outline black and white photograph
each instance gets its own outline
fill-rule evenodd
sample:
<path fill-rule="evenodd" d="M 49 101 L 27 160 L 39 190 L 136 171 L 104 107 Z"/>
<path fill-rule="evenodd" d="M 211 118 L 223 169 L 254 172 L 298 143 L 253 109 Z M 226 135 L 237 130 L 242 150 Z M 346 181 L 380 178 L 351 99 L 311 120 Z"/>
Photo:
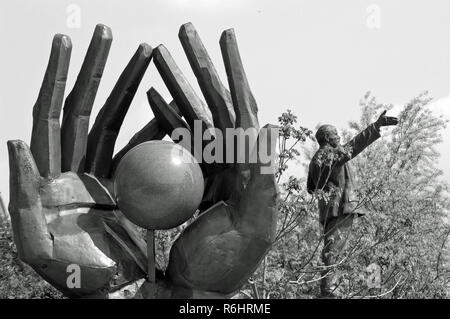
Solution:
<path fill-rule="evenodd" d="M 148 300 L 177 299 L 176 303 L 163 303 L 181 318 L 246 316 L 266 318 L 282 312 L 277 302 L 316 302 L 322 298 L 335 305 L 349 300 L 450 299 L 450 0 L 397 0 L 129 0 L 3 0 L 0 9 L 0 299 L 135 299 Z"/>

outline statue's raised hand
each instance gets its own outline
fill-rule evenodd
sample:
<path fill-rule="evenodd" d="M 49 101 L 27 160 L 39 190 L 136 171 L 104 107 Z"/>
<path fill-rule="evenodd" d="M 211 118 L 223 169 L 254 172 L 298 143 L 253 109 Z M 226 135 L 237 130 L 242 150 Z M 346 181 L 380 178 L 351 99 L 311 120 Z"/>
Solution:
<path fill-rule="evenodd" d="M 398 124 L 398 118 L 389 116 L 386 116 L 387 110 L 384 110 L 377 120 L 374 123 L 374 125 L 378 128 L 385 126 L 394 126 Z"/>
<path fill-rule="evenodd" d="M 222 156 L 234 159 L 230 162 L 215 160 L 208 164 L 204 157 L 201 164 L 205 179 L 205 192 L 201 208 L 202 212 L 196 220 L 188 226 L 175 242 L 171 249 L 169 261 L 165 276 L 172 297 L 204 297 L 206 292 L 227 296 L 240 288 L 253 273 L 271 246 L 274 239 L 277 216 L 277 200 L 278 192 L 273 170 L 262 155 L 274 155 L 274 148 L 277 136 L 269 133 L 273 127 L 269 125 L 260 130 L 257 115 L 257 106 L 248 84 L 239 53 L 234 31 L 229 29 L 223 32 L 220 42 L 230 90 L 228 91 L 220 80 L 208 54 L 192 24 L 188 23 L 181 27 L 179 37 L 212 115 L 212 121 L 205 105 L 193 90 L 165 47 L 161 45 L 153 50 L 153 60 L 182 115 L 186 122 L 162 98 L 155 89 L 151 88 L 148 92 L 148 98 L 156 118 L 168 135 L 178 137 L 174 130 L 181 128 L 192 132 L 194 141 L 202 138 L 197 135 L 216 127 L 216 139 L 220 139 L 217 130 L 221 131 L 224 138 L 228 129 L 234 130 L 241 129 L 256 132 L 255 137 L 259 133 L 257 145 L 248 144 L 240 154 L 233 145 L 231 139 L 226 138 Z M 198 154 L 205 154 L 205 146 L 211 141 L 207 140 L 191 148 Z M 252 150 L 257 153 L 256 160 L 252 162 L 248 155 Z M 262 153 L 263 148 L 268 154 Z"/>
<path fill-rule="evenodd" d="M 110 187 L 114 144 L 125 115 L 151 58 L 152 48 L 146 44 L 141 44 L 123 72 L 97 118 L 88 136 L 89 116 L 105 65 L 112 39 L 111 31 L 107 26 L 97 25 L 80 72 L 73 89 L 65 101 L 62 126 L 59 122 L 72 46 L 69 37 L 59 34 L 54 37 L 49 62 L 33 113 L 33 126 L 30 148 L 25 142 L 17 140 L 8 142 L 10 165 L 10 212 L 15 242 L 21 259 L 27 263 L 46 280 L 68 296 L 84 296 L 88 295 L 103 296 L 112 291 L 145 276 L 146 262 L 146 244 L 138 235 L 135 228 L 117 209 Z M 146 132 L 159 139 L 165 134 L 160 131 Z M 71 274 L 80 276 L 68 278 Z"/>

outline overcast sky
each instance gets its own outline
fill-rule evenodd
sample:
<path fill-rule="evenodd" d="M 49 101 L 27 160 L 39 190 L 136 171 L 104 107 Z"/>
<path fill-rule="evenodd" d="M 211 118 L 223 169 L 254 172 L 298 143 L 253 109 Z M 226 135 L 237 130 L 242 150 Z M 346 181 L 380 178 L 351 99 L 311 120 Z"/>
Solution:
<path fill-rule="evenodd" d="M 226 79 L 218 41 L 222 30 L 230 28 L 235 29 L 243 61 L 251 87 L 258 103 L 260 123 L 274 123 L 283 110 L 290 107 L 298 116 L 302 125 L 314 128 L 318 122 L 334 124 L 340 128 L 345 127 L 348 121 L 359 118 L 358 100 L 369 90 L 383 103 L 403 104 L 425 89 L 436 99 L 435 108 L 450 118 L 450 0 L 398 0 L 346 1 L 320 0 L 202 0 L 90 1 L 38 1 L 0 1 L 0 109 L 0 191 L 8 203 L 8 165 L 6 141 L 12 139 L 30 140 L 33 106 L 39 90 L 48 60 L 52 38 L 55 33 L 63 33 L 71 36 L 73 47 L 66 93 L 71 90 L 96 24 L 103 23 L 112 28 L 114 38 L 109 57 L 93 110 L 94 117 L 101 107 L 123 68 L 141 42 L 146 42 L 153 46 L 164 43 L 194 86 L 198 88 L 177 36 L 180 25 L 189 21 L 194 23 L 224 81 Z M 153 117 L 146 100 L 145 92 L 153 85 L 169 100 L 169 96 L 155 68 L 152 64 L 147 71 L 124 123 L 117 148 L 123 146 L 135 132 Z M 447 128 L 444 144 L 439 147 L 443 155 L 441 165 L 450 181 L 450 134 Z"/>

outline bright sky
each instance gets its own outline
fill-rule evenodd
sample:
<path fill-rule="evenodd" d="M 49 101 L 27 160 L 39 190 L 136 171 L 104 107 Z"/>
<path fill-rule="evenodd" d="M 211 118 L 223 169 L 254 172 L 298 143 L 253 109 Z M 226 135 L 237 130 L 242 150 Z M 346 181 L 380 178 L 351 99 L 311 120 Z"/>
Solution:
<path fill-rule="evenodd" d="M 235 29 L 248 78 L 260 109 L 260 123 L 276 123 L 277 116 L 290 107 L 299 117 L 301 124 L 312 128 L 319 122 L 327 122 L 343 128 L 349 120 L 357 119 L 359 115 L 358 101 L 369 89 L 383 103 L 403 104 L 422 91 L 427 90 L 437 99 L 436 108 L 450 118 L 450 0 L 399 0 L 343 1 L 321 0 L 177 0 L 115 1 L 110 0 L 32 1 L 0 1 L 0 38 L 2 42 L 0 53 L 0 191 L 8 203 L 8 163 L 6 141 L 12 139 L 30 140 L 33 107 L 47 65 L 52 37 L 56 32 L 71 36 L 73 47 L 66 93 L 71 91 L 96 23 L 104 23 L 112 28 L 114 38 L 109 57 L 93 110 L 94 117 L 105 100 L 123 68 L 141 42 L 146 42 L 153 46 L 164 43 L 193 84 L 198 88 L 177 36 L 180 24 L 190 21 L 195 25 L 218 68 L 223 80 L 226 79 L 218 41 L 222 31 L 231 27 Z M 145 92 L 153 85 L 169 100 L 169 96 L 155 68 L 151 65 L 134 100 L 118 140 L 118 148 L 124 145 L 135 132 L 153 117 L 146 100 Z M 445 143 L 441 145 L 442 158 L 441 165 L 450 181 L 450 132 L 448 128 Z M 79 29 L 73 17 L 79 9 Z"/>

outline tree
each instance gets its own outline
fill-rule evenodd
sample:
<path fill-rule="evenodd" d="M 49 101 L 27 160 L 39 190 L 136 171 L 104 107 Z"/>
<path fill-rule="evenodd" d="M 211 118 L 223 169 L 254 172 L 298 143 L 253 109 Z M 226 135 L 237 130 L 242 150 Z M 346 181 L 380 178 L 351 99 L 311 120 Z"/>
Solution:
<path fill-rule="evenodd" d="M 341 272 L 341 283 L 348 298 L 436 298 L 448 296 L 449 270 L 447 244 L 450 228 L 447 222 L 449 208 L 448 185 L 441 178 L 442 173 L 437 166 L 439 155 L 436 147 L 441 141 L 441 132 L 446 126 L 446 121 L 433 113 L 429 106 L 432 99 L 424 92 L 403 106 L 399 116 L 400 124 L 396 128 L 384 130 L 382 139 L 371 146 L 352 161 L 358 176 L 355 195 L 358 212 L 368 215 L 357 219 L 347 253 L 331 270 Z M 310 131 L 301 127 L 295 129 L 297 118 L 288 110 L 279 119 L 281 128 L 280 135 L 279 177 L 281 190 L 280 215 L 278 226 L 278 240 L 253 279 L 253 289 L 247 286 L 246 294 L 254 297 L 255 288 L 261 290 L 260 297 L 289 298 L 310 297 L 318 293 L 318 283 L 323 267 L 320 260 L 321 237 L 316 206 L 317 195 L 311 196 L 306 194 L 304 180 L 286 174 L 286 162 L 300 157 L 299 149 L 294 151 L 285 145 L 303 146 L 306 155 L 314 153 L 314 146 L 306 146 L 305 142 L 311 135 Z M 373 122 L 383 109 L 392 109 L 391 105 L 379 104 L 371 94 L 367 93 L 361 101 L 361 116 L 359 122 L 351 122 L 348 129 L 343 131 L 344 142 Z"/>
<path fill-rule="evenodd" d="M 356 240 L 362 238 L 348 266 L 361 269 L 371 263 L 375 263 L 381 267 L 381 286 L 378 293 L 389 292 L 390 297 L 400 297 L 433 298 L 446 296 L 448 288 L 448 269 L 445 247 L 450 228 L 446 221 L 449 210 L 448 185 L 441 178 L 442 172 L 437 166 L 439 154 L 436 148 L 441 141 L 441 132 L 446 126 L 446 121 L 441 117 L 435 115 L 429 107 L 432 100 L 426 92 L 416 97 L 404 106 L 399 115 L 400 124 L 389 132 L 385 132 L 382 141 L 375 144 L 353 161 L 358 179 L 357 189 L 358 206 L 370 216 L 360 219 L 352 244 L 357 245 Z M 372 122 L 382 109 L 390 106 L 379 104 L 373 96 L 367 94 L 361 102 L 362 114 L 359 123 L 350 123 L 350 129 L 343 133 L 346 138 Z M 362 285 L 358 290 L 354 284 L 348 288 L 348 296 L 372 294 Z"/>

